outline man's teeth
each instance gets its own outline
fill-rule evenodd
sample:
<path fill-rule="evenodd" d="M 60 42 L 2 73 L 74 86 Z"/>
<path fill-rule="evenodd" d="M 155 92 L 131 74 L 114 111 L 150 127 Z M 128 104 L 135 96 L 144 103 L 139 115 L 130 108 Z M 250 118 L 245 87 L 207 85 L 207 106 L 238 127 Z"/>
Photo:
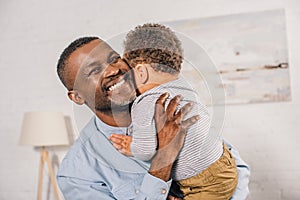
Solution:
<path fill-rule="evenodd" d="M 119 88 L 125 81 L 123 80 L 113 85 L 108 88 L 109 91 L 112 91 Z"/>

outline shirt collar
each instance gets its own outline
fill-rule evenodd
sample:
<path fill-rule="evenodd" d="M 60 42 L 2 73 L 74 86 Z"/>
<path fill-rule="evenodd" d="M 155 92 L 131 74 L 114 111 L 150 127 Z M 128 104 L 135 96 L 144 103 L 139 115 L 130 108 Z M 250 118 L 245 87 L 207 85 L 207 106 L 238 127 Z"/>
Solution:
<path fill-rule="evenodd" d="M 111 126 L 105 123 L 100 119 L 97 116 L 96 119 L 96 126 L 98 130 L 102 133 L 103 133 L 108 139 L 110 135 L 114 133 L 115 134 L 131 135 L 130 131 L 131 129 L 131 125 L 128 127 L 117 127 Z"/>

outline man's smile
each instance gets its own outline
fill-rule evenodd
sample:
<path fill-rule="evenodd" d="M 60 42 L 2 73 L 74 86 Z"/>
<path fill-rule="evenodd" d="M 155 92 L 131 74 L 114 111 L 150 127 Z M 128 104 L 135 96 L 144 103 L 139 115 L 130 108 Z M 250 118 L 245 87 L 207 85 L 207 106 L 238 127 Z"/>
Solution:
<path fill-rule="evenodd" d="M 113 91 L 121 87 L 122 84 L 126 82 L 125 81 L 123 78 L 120 82 L 116 83 L 109 87 L 108 88 L 109 91 Z"/>
<path fill-rule="evenodd" d="M 112 95 L 113 92 L 115 94 L 122 93 L 122 90 L 127 90 L 129 89 L 128 86 L 131 85 L 131 78 L 130 73 L 126 72 L 126 73 L 104 83 L 102 88 L 108 95 Z"/>

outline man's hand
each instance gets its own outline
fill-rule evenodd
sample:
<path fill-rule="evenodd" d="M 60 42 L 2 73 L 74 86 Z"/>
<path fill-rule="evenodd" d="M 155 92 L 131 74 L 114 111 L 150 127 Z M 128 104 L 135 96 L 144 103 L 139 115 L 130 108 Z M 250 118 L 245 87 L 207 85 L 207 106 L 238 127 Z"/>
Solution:
<path fill-rule="evenodd" d="M 188 103 L 184 106 L 176 113 L 177 107 L 182 97 L 178 96 L 174 97 L 170 102 L 166 110 L 165 109 L 165 103 L 169 95 L 166 93 L 159 97 L 156 103 L 155 110 L 155 119 L 158 141 L 158 150 L 152 161 L 149 173 L 156 177 L 166 181 L 170 179 L 171 170 L 173 163 L 178 155 L 183 145 L 185 138 L 187 129 L 197 121 L 201 117 L 197 115 L 183 121 L 183 119 L 190 110 L 191 110 L 192 104 Z"/>
<path fill-rule="evenodd" d="M 109 139 L 111 140 L 113 145 L 118 151 L 127 156 L 132 156 L 131 150 L 130 149 L 130 145 L 132 141 L 132 136 L 129 136 L 117 134 L 112 134 Z"/>

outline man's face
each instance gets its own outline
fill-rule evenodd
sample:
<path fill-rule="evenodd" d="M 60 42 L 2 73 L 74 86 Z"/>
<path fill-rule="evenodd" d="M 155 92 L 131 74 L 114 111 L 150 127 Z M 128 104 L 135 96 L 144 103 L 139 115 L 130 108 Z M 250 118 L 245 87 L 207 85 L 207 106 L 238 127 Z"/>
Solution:
<path fill-rule="evenodd" d="M 89 43 L 84 45 L 72 53 L 67 61 L 67 76 L 74 84 L 73 91 L 76 91 L 82 100 L 93 110 L 105 112 L 114 109 L 118 110 L 124 108 L 128 108 L 128 104 L 132 102 L 135 99 L 136 95 L 131 72 L 129 67 L 111 47 L 101 40 L 94 40 Z"/>

